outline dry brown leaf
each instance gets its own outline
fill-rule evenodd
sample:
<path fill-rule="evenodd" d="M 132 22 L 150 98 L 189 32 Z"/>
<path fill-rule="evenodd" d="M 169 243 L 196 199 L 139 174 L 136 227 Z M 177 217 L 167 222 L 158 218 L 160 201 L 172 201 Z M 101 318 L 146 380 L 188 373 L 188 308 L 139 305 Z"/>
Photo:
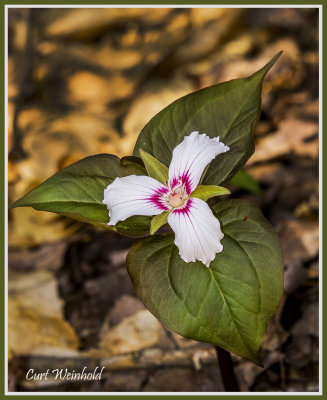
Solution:
<path fill-rule="evenodd" d="M 288 155 L 292 152 L 302 156 L 308 156 L 314 158 L 318 158 L 319 148 L 318 138 L 315 138 L 314 135 L 318 135 L 318 124 L 311 122 L 306 122 L 298 119 L 290 118 L 281 122 L 278 131 L 258 140 L 256 147 L 256 151 L 247 164 L 251 165 L 255 163 L 267 161 L 275 158 Z"/>

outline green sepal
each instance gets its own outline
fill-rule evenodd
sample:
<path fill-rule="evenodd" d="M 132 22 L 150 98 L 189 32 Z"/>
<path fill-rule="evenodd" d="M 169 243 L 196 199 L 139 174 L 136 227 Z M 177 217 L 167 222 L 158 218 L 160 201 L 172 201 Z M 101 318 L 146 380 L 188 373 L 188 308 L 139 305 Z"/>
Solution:
<path fill-rule="evenodd" d="M 148 153 L 141 149 L 139 149 L 140 153 L 140 155 L 144 163 L 146 169 L 149 176 L 155 179 L 164 184 L 167 182 L 168 178 L 168 170 L 167 166 L 162 163 L 154 157 Z"/>
<path fill-rule="evenodd" d="M 190 197 L 195 197 L 205 201 L 215 196 L 226 195 L 227 195 L 232 193 L 227 189 L 223 187 L 219 186 L 211 185 L 200 185 L 191 193 Z"/>
<path fill-rule="evenodd" d="M 168 223 L 168 219 L 169 211 L 166 211 L 158 215 L 154 216 L 151 222 L 150 230 L 150 234 L 152 235 L 160 228 L 164 225 Z"/>

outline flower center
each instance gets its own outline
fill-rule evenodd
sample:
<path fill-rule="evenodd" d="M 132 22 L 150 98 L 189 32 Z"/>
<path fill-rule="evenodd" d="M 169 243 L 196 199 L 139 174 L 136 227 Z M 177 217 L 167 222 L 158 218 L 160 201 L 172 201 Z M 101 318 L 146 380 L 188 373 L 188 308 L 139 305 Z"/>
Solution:
<path fill-rule="evenodd" d="M 177 193 L 173 192 L 169 197 L 169 202 L 173 208 L 182 206 L 185 200 L 185 199 L 182 193 Z"/>
<path fill-rule="evenodd" d="M 177 183 L 175 183 L 173 187 L 172 183 L 172 179 L 166 182 L 166 186 L 168 190 L 162 197 L 164 204 L 170 208 L 178 208 L 183 206 L 185 202 L 188 197 L 184 186 L 181 179 L 179 179 Z"/>

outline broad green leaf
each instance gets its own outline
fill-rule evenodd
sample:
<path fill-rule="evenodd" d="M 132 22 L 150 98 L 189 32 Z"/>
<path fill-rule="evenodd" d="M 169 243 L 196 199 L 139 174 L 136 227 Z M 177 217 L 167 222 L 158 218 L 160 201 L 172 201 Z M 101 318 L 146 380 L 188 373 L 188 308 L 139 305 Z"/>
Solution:
<path fill-rule="evenodd" d="M 143 237 L 149 234 L 149 230 L 151 221 L 151 217 L 147 216 L 132 216 L 124 221 L 120 222 L 117 223 L 115 227 L 118 232 L 127 236 L 136 237 Z"/>
<path fill-rule="evenodd" d="M 140 155 L 144 163 L 146 169 L 149 176 L 155 179 L 164 184 L 168 181 L 168 168 L 162 163 L 154 157 L 148 153 L 140 149 Z"/>
<path fill-rule="evenodd" d="M 145 166 L 141 158 L 134 156 L 125 156 L 120 159 L 120 165 L 126 175 L 134 174 L 137 175 L 145 175 Z"/>
<path fill-rule="evenodd" d="M 211 263 L 209 269 L 200 262 L 186 263 L 180 258 L 178 249 L 174 244 L 174 234 L 162 234 L 143 239 L 133 245 L 127 258 L 127 267 L 137 294 L 152 313 L 169 328 L 186 337 L 220 346 L 233 353 L 249 359 L 260 365 L 260 361 L 257 354 L 261 341 L 269 321 L 277 309 L 280 301 L 283 287 L 283 258 L 279 240 L 272 227 L 257 206 L 244 200 L 225 200 L 216 205 L 213 211 L 220 221 L 224 235 L 222 242 L 224 248 Z"/>
<path fill-rule="evenodd" d="M 114 227 L 108 226 L 109 217 L 107 207 L 102 203 L 104 190 L 115 178 L 133 174 L 140 175 L 147 175 L 141 159 L 134 157 L 125 157 L 120 160 L 115 156 L 107 154 L 98 155 L 87 157 L 63 169 L 29 192 L 23 197 L 12 204 L 9 208 L 28 206 L 32 207 L 37 210 L 53 212 L 75 219 L 96 225 L 105 228 L 118 231 L 129 236 L 138 237 L 144 236 L 149 233 L 151 217 L 146 217 L 136 216 L 128 218 L 126 221 L 120 222 Z"/>
<path fill-rule="evenodd" d="M 264 198 L 264 194 L 262 189 L 258 182 L 249 174 L 245 171 L 241 170 L 236 173 L 236 175 L 231 179 L 230 183 L 239 188 L 258 195 L 263 201 Z"/>
<path fill-rule="evenodd" d="M 169 211 L 166 211 L 162 213 L 153 217 L 151 223 L 150 230 L 150 234 L 152 235 L 160 228 L 164 225 L 168 223 L 168 219 Z"/>
<path fill-rule="evenodd" d="M 187 136 L 194 131 L 198 131 L 212 137 L 220 136 L 221 141 L 230 147 L 230 151 L 219 155 L 210 165 L 202 183 L 206 185 L 219 185 L 230 180 L 235 173 L 242 167 L 252 154 L 254 150 L 253 133 L 260 114 L 262 82 L 266 74 L 279 57 L 280 52 L 265 66 L 255 74 L 245 79 L 237 79 L 200 90 L 177 100 L 157 114 L 143 129 L 138 138 L 134 151 L 134 155 L 139 155 L 139 147 L 169 167 L 173 149 Z"/>
<path fill-rule="evenodd" d="M 231 194 L 231 192 L 227 189 L 223 187 L 211 185 L 200 185 L 191 193 L 190 197 L 195 197 L 201 199 L 205 201 L 215 196 L 217 196 Z"/>

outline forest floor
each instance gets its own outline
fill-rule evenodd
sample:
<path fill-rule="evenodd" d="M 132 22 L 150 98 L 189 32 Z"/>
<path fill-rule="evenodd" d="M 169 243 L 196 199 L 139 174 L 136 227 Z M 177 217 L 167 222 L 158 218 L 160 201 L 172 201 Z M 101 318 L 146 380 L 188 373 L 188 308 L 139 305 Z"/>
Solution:
<path fill-rule="evenodd" d="M 318 9 L 283 8 L 269 9 L 160 9 L 9 9 L 9 133 L 9 203 L 64 167 L 90 154 L 110 153 L 122 156 L 131 154 L 137 135 L 150 118 L 174 100 L 195 90 L 224 81 L 251 75 L 282 49 L 283 54 L 266 78 L 263 86 L 262 113 L 255 133 L 256 151 L 244 168 L 263 187 L 264 201 L 252 193 L 230 186 L 233 198 L 246 198 L 258 204 L 279 235 L 284 253 L 285 268 L 283 297 L 279 309 L 269 325 L 260 350 L 264 369 L 249 361 L 232 356 L 241 391 L 286 392 L 318 391 L 319 333 L 319 192 Z M 135 293 L 125 266 L 127 252 L 134 240 L 47 213 L 21 208 L 9 212 L 9 280 L 8 285 L 9 329 L 9 391 L 180 392 L 224 392 L 214 346 L 184 338 L 165 328 L 144 306 Z M 81 370 L 85 365 L 89 371 L 105 366 L 101 380 L 86 382 L 26 380 L 26 371 L 62 368 Z"/>

